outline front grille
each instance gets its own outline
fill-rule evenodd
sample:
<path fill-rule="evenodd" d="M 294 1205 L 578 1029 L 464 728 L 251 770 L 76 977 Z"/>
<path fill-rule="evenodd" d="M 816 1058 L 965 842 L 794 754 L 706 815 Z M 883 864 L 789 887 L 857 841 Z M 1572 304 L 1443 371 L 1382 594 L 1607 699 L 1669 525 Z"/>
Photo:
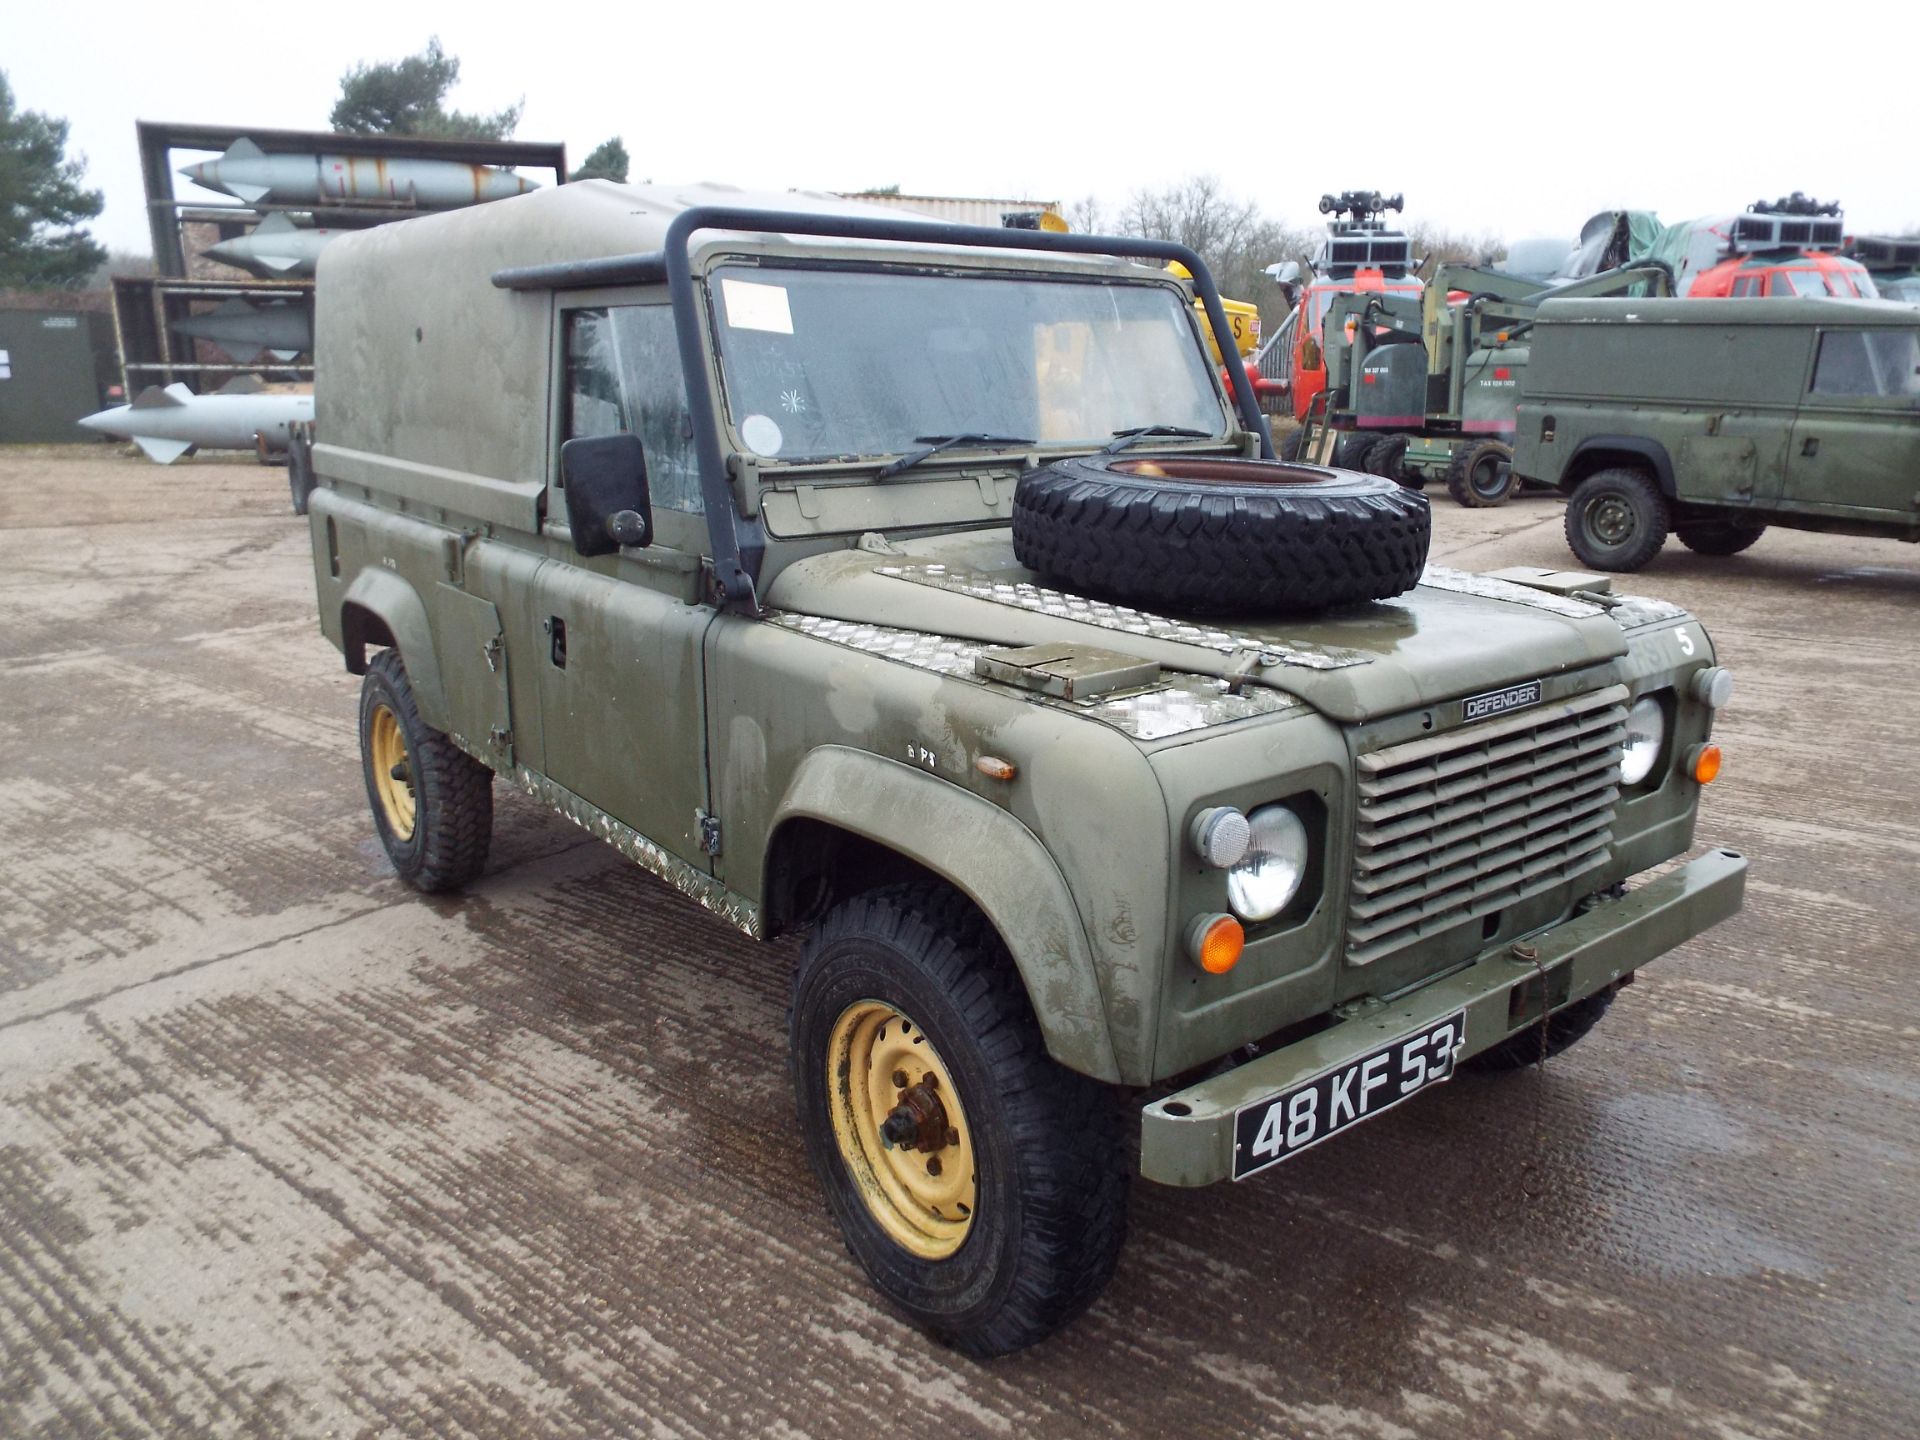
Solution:
<path fill-rule="evenodd" d="M 1436 933 L 1558 887 L 1602 865 L 1608 857 L 1628 696 L 1624 687 L 1615 686 L 1495 720 L 1481 722 L 1357 756 L 1356 862 L 1349 911 L 1347 957 L 1350 964 L 1366 965 Z"/>

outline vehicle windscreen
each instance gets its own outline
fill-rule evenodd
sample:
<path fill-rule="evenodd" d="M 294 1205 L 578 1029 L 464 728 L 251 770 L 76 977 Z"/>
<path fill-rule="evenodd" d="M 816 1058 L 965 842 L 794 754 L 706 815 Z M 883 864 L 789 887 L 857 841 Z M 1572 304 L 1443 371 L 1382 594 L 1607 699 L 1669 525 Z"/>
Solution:
<path fill-rule="evenodd" d="M 896 454 L 920 447 L 923 438 L 975 433 L 1027 438 L 1041 445 L 1099 446 L 1129 427 L 1179 426 L 1217 437 L 1227 434 L 1227 418 L 1180 292 L 1164 285 L 1046 279 L 1017 275 L 724 265 L 713 271 L 711 282 L 728 410 L 743 444 L 761 456 L 792 460 Z"/>
<path fill-rule="evenodd" d="M 1920 330 L 1906 329 L 1832 330 L 1822 333 L 1812 389 L 1816 394 L 1853 397 L 1881 397 L 1908 400 L 1920 398 Z"/>
<path fill-rule="evenodd" d="M 1842 298 L 1877 298 L 1877 293 L 1863 268 L 1856 276 L 1851 271 L 1804 268 L 1789 268 L 1773 270 L 1769 292 L 1775 296 L 1791 295 L 1806 296 L 1834 296 Z"/>

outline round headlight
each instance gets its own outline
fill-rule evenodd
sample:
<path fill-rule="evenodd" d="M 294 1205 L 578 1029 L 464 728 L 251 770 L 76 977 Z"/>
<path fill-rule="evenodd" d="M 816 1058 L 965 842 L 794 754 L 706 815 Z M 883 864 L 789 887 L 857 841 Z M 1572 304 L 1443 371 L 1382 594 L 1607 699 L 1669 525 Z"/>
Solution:
<path fill-rule="evenodd" d="M 1628 715 L 1621 764 L 1621 783 L 1626 786 L 1636 785 L 1647 779 L 1659 756 L 1665 736 L 1664 713 L 1658 700 L 1651 696 L 1644 696 L 1633 705 Z"/>
<path fill-rule="evenodd" d="M 1227 887 L 1231 909 L 1243 920 L 1253 922 L 1269 920 L 1284 910 L 1298 892 L 1306 874 L 1308 839 L 1305 827 L 1294 811 L 1278 803 L 1253 810 L 1249 818 L 1249 838 L 1244 857 L 1227 872 Z"/>

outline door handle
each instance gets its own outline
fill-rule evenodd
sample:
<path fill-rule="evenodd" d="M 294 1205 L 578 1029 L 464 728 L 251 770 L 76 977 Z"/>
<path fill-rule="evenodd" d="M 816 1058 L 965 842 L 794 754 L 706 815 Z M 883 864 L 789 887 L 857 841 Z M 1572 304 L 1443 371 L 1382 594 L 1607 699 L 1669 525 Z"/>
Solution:
<path fill-rule="evenodd" d="M 1817 455 L 1820 442 L 1818 437 L 1808 437 L 1802 441 L 1801 454 L 1808 457 Z"/>
<path fill-rule="evenodd" d="M 546 623 L 550 636 L 550 656 L 552 664 L 557 668 L 566 668 L 567 656 L 566 626 L 564 619 L 557 617 L 550 617 Z"/>

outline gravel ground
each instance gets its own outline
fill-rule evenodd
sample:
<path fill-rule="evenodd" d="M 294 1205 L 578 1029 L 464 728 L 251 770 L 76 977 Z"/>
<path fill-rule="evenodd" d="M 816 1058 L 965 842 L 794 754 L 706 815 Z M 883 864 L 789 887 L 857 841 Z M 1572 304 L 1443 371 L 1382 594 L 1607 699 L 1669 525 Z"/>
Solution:
<path fill-rule="evenodd" d="M 1130 1243 L 1110 1292 L 1069 1332 L 1027 1354 L 982 1367 L 934 1346 L 877 1304 L 832 1230 L 791 1129 L 782 1031 L 789 949 L 757 948 L 565 823 L 504 788 L 490 873 L 464 898 L 425 900 L 397 884 L 372 838 L 354 747 L 355 682 L 316 631 L 305 527 L 287 513 L 284 473 L 243 462 L 156 466 L 100 448 L 0 450 L 0 1247 L 0 1435 L 607 1436 L 1105 1435 L 1894 1437 L 1920 1431 L 1920 1090 L 1911 939 L 1920 927 L 1920 787 L 1912 738 L 1920 550 L 1777 531 L 1733 561 L 1669 550 L 1630 588 L 1685 603 L 1706 621 L 1740 686 L 1719 730 L 1728 772 L 1708 794 L 1699 836 L 1751 856 L 1747 910 L 1646 971 L 1590 1039 L 1540 1073 L 1460 1079 L 1255 1183 L 1191 1192 L 1137 1187 Z M 1551 498 L 1468 512 L 1438 496 L 1436 558 L 1467 568 L 1571 564 Z"/>

